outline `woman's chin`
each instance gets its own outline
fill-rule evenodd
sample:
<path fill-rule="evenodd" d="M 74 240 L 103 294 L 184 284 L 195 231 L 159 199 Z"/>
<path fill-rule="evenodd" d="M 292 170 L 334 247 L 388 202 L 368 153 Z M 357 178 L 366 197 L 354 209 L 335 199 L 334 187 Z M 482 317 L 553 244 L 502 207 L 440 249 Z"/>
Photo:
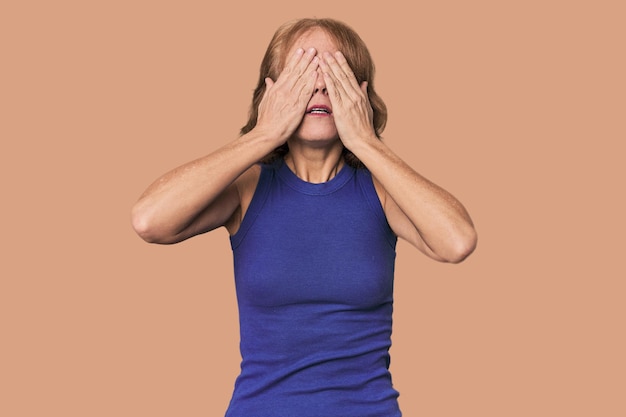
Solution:
<path fill-rule="evenodd" d="M 294 134 L 295 137 L 306 142 L 316 142 L 325 143 L 332 142 L 338 139 L 338 134 L 334 123 L 331 117 L 314 116 L 310 116 L 304 118 L 301 124 Z"/>
<path fill-rule="evenodd" d="M 325 145 L 332 144 L 338 140 L 339 138 L 336 130 L 322 129 L 315 129 L 306 130 L 300 129 L 293 134 L 293 139 L 306 143 L 313 145 Z"/>

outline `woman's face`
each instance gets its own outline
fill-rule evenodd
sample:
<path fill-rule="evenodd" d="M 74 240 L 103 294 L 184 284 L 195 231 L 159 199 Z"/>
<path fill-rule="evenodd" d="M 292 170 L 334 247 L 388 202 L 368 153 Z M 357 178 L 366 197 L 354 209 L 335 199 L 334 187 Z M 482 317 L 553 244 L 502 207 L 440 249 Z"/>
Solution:
<path fill-rule="evenodd" d="M 318 74 L 314 92 L 307 106 L 307 110 L 300 125 L 292 137 L 294 139 L 310 142 L 314 141 L 318 143 L 337 141 L 338 137 L 337 132 L 332 114 L 332 107 L 321 72 L 318 68 Z M 333 53 L 338 49 L 331 37 L 322 29 L 316 28 L 304 33 L 298 38 L 289 52 L 287 56 L 294 54 L 297 48 L 302 48 L 305 50 L 312 47 L 316 49 L 317 55 L 321 58 L 322 54 L 327 51 Z M 318 106 L 318 111 L 314 110 Z M 328 112 L 323 111 L 325 108 Z"/>

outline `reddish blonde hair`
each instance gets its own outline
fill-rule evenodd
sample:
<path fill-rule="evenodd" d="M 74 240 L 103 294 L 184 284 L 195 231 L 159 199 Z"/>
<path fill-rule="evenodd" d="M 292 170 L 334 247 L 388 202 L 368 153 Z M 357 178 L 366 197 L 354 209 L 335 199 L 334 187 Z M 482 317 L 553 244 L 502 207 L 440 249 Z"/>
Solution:
<path fill-rule="evenodd" d="M 266 91 L 265 78 L 269 77 L 275 81 L 285 65 L 286 55 L 300 36 L 313 29 L 319 28 L 325 31 L 334 41 L 338 49 L 343 53 L 359 84 L 364 81 L 368 81 L 368 95 L 373 111 L 373 123 L 376 135 L 379 139 L 386 124 L 387 118 L 387 110 L 384 102 L 376 92 L 374 86 L 374 79 L 375 67 L 370 54 L 365 44 L 356 32 L 345 23 L 332 19 L 305 18 L 288 22 L 279 27 L 269 44 L 261 64 L 258 83 L 254 91 L 247 124 L 241 130 L 241 134 L 249 133 L 256 125 L 258 116 L 258 107 Z M 283 144 L 266 157 L 262 162 L 269 163 L 284 156 L 288 151 L 288 144 Z M 355 167 L 363 167 L 362 162 L 356 156 L 344 148 L 344 157 L 347 163 Z"/>

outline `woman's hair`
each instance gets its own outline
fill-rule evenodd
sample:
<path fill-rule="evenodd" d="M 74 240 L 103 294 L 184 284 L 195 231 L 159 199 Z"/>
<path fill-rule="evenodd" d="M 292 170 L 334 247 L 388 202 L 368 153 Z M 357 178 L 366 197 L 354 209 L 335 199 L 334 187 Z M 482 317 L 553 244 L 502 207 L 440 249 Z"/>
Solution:
<path fill-rule="evenodd" d="M 278 28 L 269 44 L 261 64 L 258 83 L 254 91 L 247 124 L 241 130 L 242 135 L 249 132 L 256 126 L 258 115 L 258 109 L 266 89 L 265 78 L 269 77 L 276 81 L 286 62 L 286 55 L 300 36 L 313 29 L 319 28 L 325 31 L 334 41 L 338 49 L 343 53 L 359 84 L 364 81 L 368 82 L 368 97 L 373 110 L 373 125 L 378 139 L 384 129 L 387 119 L 387 110 L 383 100 L 379 97 L 374 88 L 374 77 L 375 69 L 373 61 L 365 44 L 354 30 L 342 22 L 332 19 L 307 18 L 298 20 L 290 21 Z M 276 149 L 261 161 L 265 163 L 270 163 L 284 156 L 289 151 L 286 143 Z M 344 158 L 349 165 L 356 167 L 363 167 L 361 161 L 351 152 L 344 148 Z"/>

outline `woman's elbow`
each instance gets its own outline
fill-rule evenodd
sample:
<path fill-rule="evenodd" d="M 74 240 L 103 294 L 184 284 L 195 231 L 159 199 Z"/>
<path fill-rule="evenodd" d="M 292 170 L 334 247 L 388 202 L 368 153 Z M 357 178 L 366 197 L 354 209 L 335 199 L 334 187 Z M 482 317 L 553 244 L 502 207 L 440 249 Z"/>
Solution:
<path fill-rule="evenodd" d="M 167 235 L 163 233 L 158 225 L 145 209 L 142 208 L 140 204 L 136 204 L 131 211 L 131 224 L 134 230 L 140 238 L 149 243 L 160 244 L 166 244 L 173 243 L 167 237 Z"/>
<path fill-rule="evenodd" d="M 447 262 L 457 264 L 465 260 L 475 250 L 477 243 L 477 234 L 474 228 L 472 226 L 470 229 L 461 235 L 455 238 L 455 240 L 451 248 L 450 247 L 450 252 L 445 259 Z"/>

